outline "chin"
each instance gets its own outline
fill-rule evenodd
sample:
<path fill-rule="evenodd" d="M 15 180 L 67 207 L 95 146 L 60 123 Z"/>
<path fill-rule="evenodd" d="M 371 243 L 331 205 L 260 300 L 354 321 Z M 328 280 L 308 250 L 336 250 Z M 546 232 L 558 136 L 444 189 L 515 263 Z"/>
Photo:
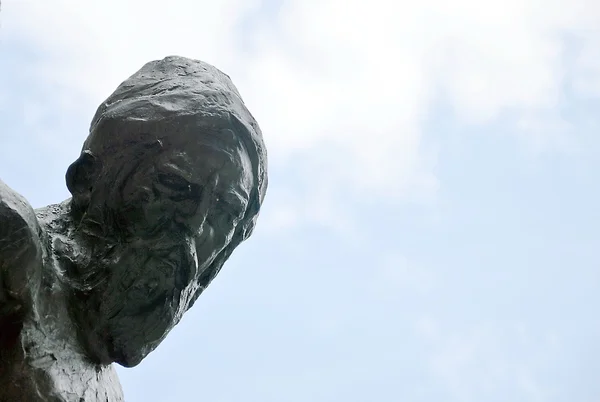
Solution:
<path fill-rule="evenodd" d="M 132 345 L 128 345 L 117 348 L 113 346 L 111 356 L 111 360 L 116 363 L 124 367 L 129 368 L 137 366 L 154 348 L 149 345 L 145 345 L 140 347 L 135 347 Z"/>
<path fill-rule="evenodd" d="M 169 331 L 170 327 L 167 322 L 154 322 L 152 326 L 147 317 L 135 317 L 129 316 L 112 323 L 111 334 L 108 344 L 110 352 L 111 360 L 125 367 L 133 367 L 137 365 L 150 353 L 156 348 L 165 337 Z"/>
<path fill-rule="evenodd" d="M 121 356 L 114 358 L 114 362 L 126 368 L 131 368 L 136 366 L 145 358 L 145 354 L 144 356 L 139 356 L 137 355 L 133 357 Z"/>

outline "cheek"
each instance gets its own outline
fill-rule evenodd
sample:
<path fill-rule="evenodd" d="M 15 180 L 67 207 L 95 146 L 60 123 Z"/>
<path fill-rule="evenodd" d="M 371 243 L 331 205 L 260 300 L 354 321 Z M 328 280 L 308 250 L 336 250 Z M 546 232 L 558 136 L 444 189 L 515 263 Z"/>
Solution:
<path fill-rule="evenodd" d="M 228 231 L 227 232 L 223 234 L 223 240 L 224 246 L 230 243 L 232 239 L 235 232 L 235 229 L 237 225 L 236 226 L 230 227 Z"/>
<path fill-rule="evenodd" d="M 124 203 L 123 207 L 126 212 L 127 219 L 133 222 L 144 220 L 145 218 L 147 206 L 155 203 L 155 197 L 150 187 L 144 186 L 139 186 L 132 191 L 125 194 L 123 198 Z"/>
<path fill-rule="evenodd" d="M 209 235 L 210 241 L 213 247 L 219 252 L 228 244 L 229 244 L 235 232 L 236 225 L 235 222 L 227 221 L 223 220 L 220 224 L 215 225 L 213 221 L 204 225 L 209 227 Z"/>
<path fill-rule="evenodd" d="M 126 178 L 125 184 L 121 187 L 119 197 L 121 204 L 120 208 L 126 213 L 127 220 L 133 223 L 140 223 L 147 221 L 155 215 L 155 212 L 158 212 L 161 204 L 158 195 L 153 188 L 153 170 L 149 168 L 143 171 L 136 171 L 131 176 Z"/>
<path fill-rule="evenodd" d="M 120 211 L 127 230 L 135 234 L 143 237 L 170 222 L 177 220 L 177 205 L 171 202 L 166 202 L 159 197 L 150 186 L 140 186 L 130 193 L 128 197 L 124 198 L 124 202 Z"/>
<path fill-rule="evenodd" d="M 223 228 L 216 228 L 207 221 L 203 226 L 201 234 L 196 240 L 196 245 L 198 262 L 200 274 L 207 268 L 208 268 L 215 258 L 230 242 L 234 232 L 234 228 L 231 228 L 225 231 Z"/>

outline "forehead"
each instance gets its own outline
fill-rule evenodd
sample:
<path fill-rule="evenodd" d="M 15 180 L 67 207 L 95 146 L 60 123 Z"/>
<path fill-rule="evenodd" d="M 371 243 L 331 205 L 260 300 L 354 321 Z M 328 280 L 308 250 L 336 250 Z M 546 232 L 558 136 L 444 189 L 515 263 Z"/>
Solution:
<path fill-rule="evenodd" d="M 218 174 L 219 178 L 240 179 L 245 182 L 251 179 L 251 165 L 250 158 L 245 148 L 238 142 L 209 139 L 209 140 L 201 138 L 194 141 L 178 142 L 170 142 L 164 145 L 164 150 L 156 159 L 157 167 L 166 173 L 177 174 L 191 182 L 202 184 L 213 174 Z"/>

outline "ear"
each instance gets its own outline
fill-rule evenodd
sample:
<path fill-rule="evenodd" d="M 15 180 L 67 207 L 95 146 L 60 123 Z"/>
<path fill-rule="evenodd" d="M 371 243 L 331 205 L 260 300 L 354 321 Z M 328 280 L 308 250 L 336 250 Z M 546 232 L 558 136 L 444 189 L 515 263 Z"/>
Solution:
<path fill-rule="evenodd" d="M 89 203 L 90 195 L 97 177 L 100 171 L 100 163 L 90 150 L 84 150 L 81 154 L 79 158 L 69 166 L 66 175 L 66 184 L 73 197 L 73 204 L 79 209 L 86 208 Z"/>

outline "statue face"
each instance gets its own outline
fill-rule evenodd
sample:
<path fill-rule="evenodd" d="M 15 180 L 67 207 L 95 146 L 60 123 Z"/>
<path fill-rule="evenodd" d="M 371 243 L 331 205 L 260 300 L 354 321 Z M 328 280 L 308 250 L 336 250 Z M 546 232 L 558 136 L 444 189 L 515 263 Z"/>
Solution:
<path fill-rule="evenodd" d="M 89 299 L 94 304 L 90 311 L 100 311 L 99 316 L 88 317 L 83 326 L 90 335 L 89 347 L 98 355 L 126 366 L 134 366 L 155 348 L 177 322 L 202 290 L 200 279 L 216 258 L 232 240 L 237 226 L 245 215 L 253 185 L 253 179 L 250 159 L 244 148 L 234 143 L 216 139 L 203 142 L 185 143 L 167 139 L 158 141 L 159 152 L 134 153 L 123 150 L 103 160 L 103 177 L 113 178 L 97 184 L 93 190 L 87 216 L 83 223 L 103 222 L 110 225 L 118 241 L 108 239 L 92 263 L 94 267 L 90 271 L 100 272 L 105 281 Z"/>

